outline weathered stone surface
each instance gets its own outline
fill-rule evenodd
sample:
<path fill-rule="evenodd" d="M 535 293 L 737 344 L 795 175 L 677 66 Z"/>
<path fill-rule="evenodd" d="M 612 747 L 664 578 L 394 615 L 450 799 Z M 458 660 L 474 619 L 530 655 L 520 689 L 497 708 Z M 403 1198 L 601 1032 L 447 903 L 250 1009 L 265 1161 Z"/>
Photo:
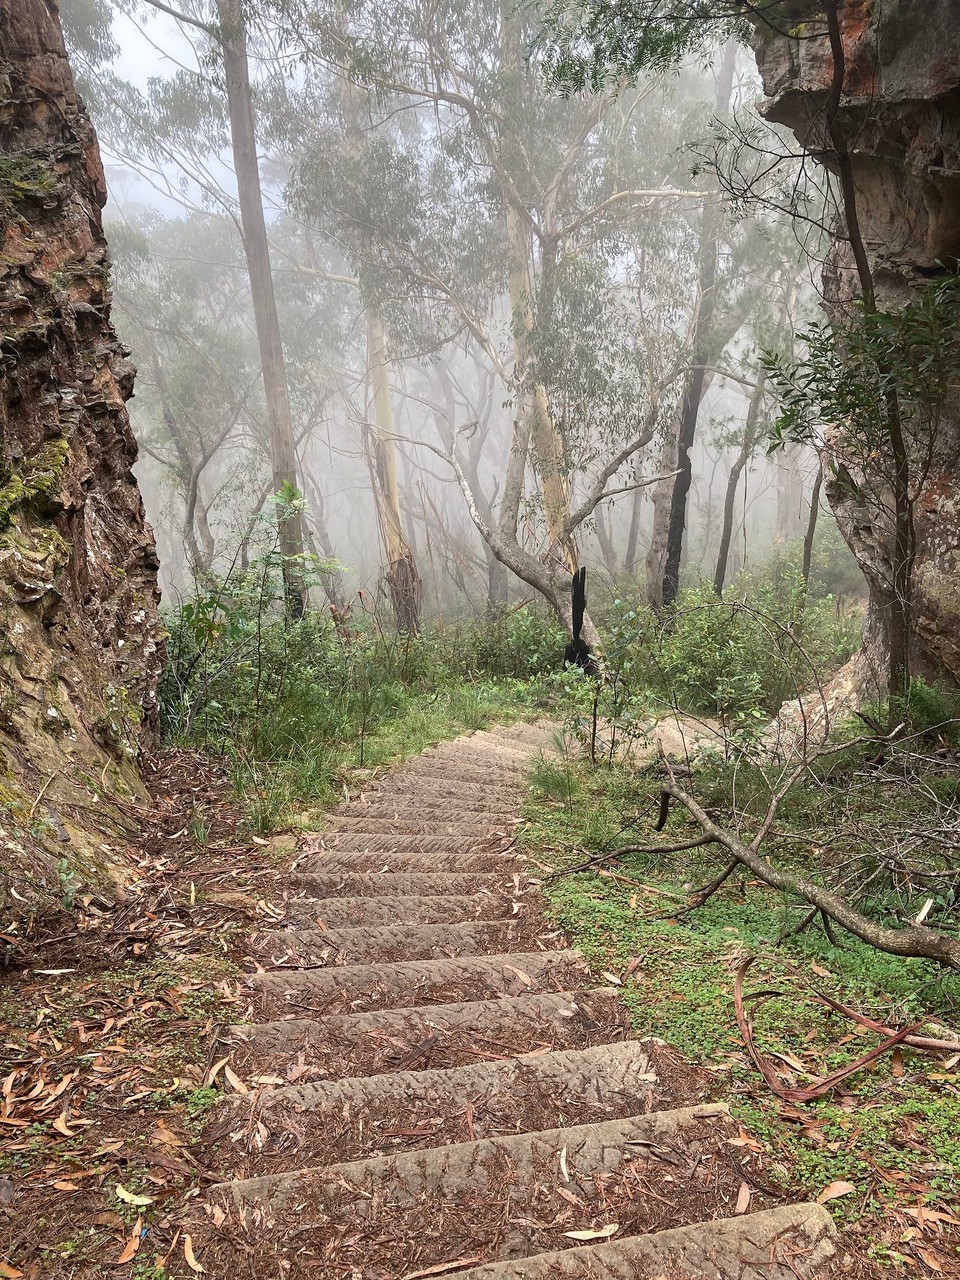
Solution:
<path fill-rule="evenodd" d="M 116 878 L 120 847 L 129 824 L 117 802 L 141 794 L 136 755 L 156 726 L 157 686 L 162 660 L 154 543 L 131 468 L 137 454 L 125 407 L 135 373 L 110 323 L 109 261 L 100 218 L 106 194 L 96 137 L 73 85 L 54 0 L 0 0 L 0 578 L 0 897 L 12 888 L 26 898 L 73 892 L 78 882 L 101 883 Z"/>
<path fill-rule="evenodd" d="M 945 268 L 955 268 L 960 251 L 960 24 L 956 0 L 931 0 L 921 5 L 899 0 L 843 0 L 839 7 L 846 66 L 841 118 L 852 157 L 859 217 L 882 305 L 895 305 Z M 955 395 L 947 402 L 929 460 L 914 458 L 914 474 L 925 473 L 914 495 L 917 554 L 914 577 L 914 667 L 918 672 L 960 678 L 960 408 Z M 768 100 L 764 111 L 770 119 L 787 125 L 815 155 L 823 155 L 823 108 L 834 67 L 820 4 L 791 0 L 782 35 L 758 26 L 754 45 Z M 842 532 L 864 570 L 872 591 L 866 651 L 882 684 L 883 615 L 890 598 L 892 527 L 878 510 L 876 479 L 862 474 L 844 453 L 843 433 L 839 430 L 828 443 L 828 460 L 844 465 L 863 491 L 837 481 L 832 468 L 826 467 L 826 492 Z M 839 238 L 824 270 L 824 292 L 828 309 L 859 291 L 849 246 Z"/>

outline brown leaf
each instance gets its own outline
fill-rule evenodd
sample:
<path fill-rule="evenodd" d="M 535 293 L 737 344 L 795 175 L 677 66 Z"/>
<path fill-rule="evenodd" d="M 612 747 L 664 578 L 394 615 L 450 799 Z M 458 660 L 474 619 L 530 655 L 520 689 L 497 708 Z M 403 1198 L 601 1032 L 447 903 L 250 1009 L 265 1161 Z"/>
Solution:
<path fill-rule="evenodd" d="M 193 1247 L 192 1238 L 189 1234 L 185 1234 L 183 1238 L 183 1250 L 185 1259 L 190 1269 L 196 1273 L 203 1273 L 204 1269 L 197 1260 L 194 1254 Z"/>
<path fill-rule="evenodd" d="M 206 1087 L 212 1086 L 219 1072 L 229 1061 L 229 1056 L 221 1059 L 213 1065 L 207 1073 L 206 1077 L 203 1082 Z"/>
<path fill-rule="evenodd" d="M 233 1089 L 238 1093 L 245 1094 L 249 1092 L 248 1088 L 227 1063 L 225 1063 L 223 1068 L 225 1077 Z"/>
<path fill-rule="evenodd" d="M 571 1204 L 579 1208 L 585 1208 L 585 1202 L 567 1189 L 562 1187 L 557 1187 L 557 1193 Z"/>
<path fill-rule="evenodd" d="M 816 1198 L 817 1203 L 822 1204 L 839 1197 L 855 1192 L 856 1188 L 854 1184 L 846 1181 L 839 1180 L 833 1182 L 821 1191 Z"/>
<path fill-rule="evenodd" d="M 746 1181 L 742 1181 L 739 1190 L 734 1213 L 738 1216 L 746 1213 L 750 1203 L 751 1195 L 751 1187 Z"/>
<path fill-rule="evenodd" d="M 127 1242 L 121 1254 L 117 1259 L 115 1265 L 122 1265 L 131 1261 L 136 1254 L 140 1246 L 141 1241 L 142 1223 L 142 1218 L 138 1217 L 131 1236 Z"/>
<path fill-rule="evenodd" d="M 422 1280 L 422 1278 L 439 1275 L 454 1269 L 482 1262 L 482 1257 L 468 1257 L 446 1262 L 404 1274 L 401 1280 Z"/>
<path fill-rule="evenodd" d="M 524 971 L 510 964 L 503 964 L 504 969 L 514 974 L 525 986 L 530 987 L 534 986 L 532 977 Z"/>
<path fill-rule="evenodd" d="M 146 1206 L 154 1202 L 154 1197 L 141 1194 L 137 1194 L 130 1191 L 121 1184 L 117 1184 L 115 1188 L 115 1193 L 118 1199 L 125 1203 L 135 1206 L 140 1207 Z"/>
<path fill-rule="evenodd" d="M 19 1280 L 19 1278 L 25 1276 L 23 1272 L 6 1263 L 0 1261 L 0 1277 L 4 1277 L 7 1280 Z"/>
<path fill-rule="evenodd" d="M 913 1245 L 916 1251 L 929 1268 L 939 1274 L 945 1274 L 944 1269 L 939 1258 L 929 1250 L 919 1245 Z"/>

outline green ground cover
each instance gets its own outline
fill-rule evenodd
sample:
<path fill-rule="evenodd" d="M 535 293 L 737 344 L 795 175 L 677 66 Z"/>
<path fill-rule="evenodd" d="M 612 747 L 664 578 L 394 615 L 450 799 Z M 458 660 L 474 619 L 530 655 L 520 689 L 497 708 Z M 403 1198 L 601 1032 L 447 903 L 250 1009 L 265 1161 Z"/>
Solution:
<path fill-rule="evenodd" d="M 588 870 L 546 880 L 551 911 L 598 970 L 619 978 L 638 1033 L 657 1035 L 716 1073 L 718 1091 L 729 1100 L 735 1116 L 773 1151 L 784 1190 L 814 1198 L 836 1183 L 851 1187 L 829 1203 L 839 1221 L 873 1233 L 870 1255 L 895 1265 L 916 1265 L 906 1245 L 916 1235 L 917 1215 L 934 1210 L 954 1216 L 960 1180 L 960 1076 L 957 1062 L 904 1048 L 859 1071 L 818 1100 L 801 1104 L 778 1097 L 764 1084 L 738 1030 L 733 1001 L 735 974 L 748 956 L 756 957 L 744 984 L 754 1022 L 756 1044 L 785 1088 L 807 1086 L 868 1053 L 878 1038 L 815 999 L 817 989 L 892 1027 L 930 1021 L 955 1027 L 960 1019 L 960 979 L 927 962 L 890 957 L 843 933 L 828 936 L 818 924 L 787 937 L 804 913 L 801 905 L 738 873 L 699 910 L 684 913 L 692 889 L 710 881 L 722 868 L 723 858 L 708 848 L 679 853 L 628 853 Z M 562 870 L 591 855 L 629 845 L 676 844 L 701 833 L 685 815 L 674 812 L 661 836 L 650 833 L 657 813 L 658 785 L 653 772 L 617 765 L 594 768 L 573 755 L 559 763 L 543 763 L 536 774 L 521 839 L 538 861 Z M 809 798 L 798 797 L 783 821 L 776 854 L 815 874 L 819 845 L 809 838 Z M 727 804 L 733 771 L 718 769 L 709 788 L 713 806 Z M 836 777 L 836 794 L 817 792 L 823 819 L 850 789 L 849 777 Z M 904 818 L 881 810 L 884 796 L 875 794 L 877 826 Z M 899 794 L 890 793 L 886 804 L 900 803 Z"/>

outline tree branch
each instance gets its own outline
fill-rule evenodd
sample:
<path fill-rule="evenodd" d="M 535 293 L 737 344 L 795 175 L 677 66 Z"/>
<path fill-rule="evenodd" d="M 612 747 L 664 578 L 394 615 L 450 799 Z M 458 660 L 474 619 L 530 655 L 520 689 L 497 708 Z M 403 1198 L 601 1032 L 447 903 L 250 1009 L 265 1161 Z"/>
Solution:
<path fill-rule="evenodd" d="M 148 5 L 172 17 L 178 21 L 201 30 L 222 46 L 223 41 L 219 30 L 212 25 L 183 13 L 169 6 L 161 0 L 144 0 Z"/>
<path fill-rule="evenodd" d="M 759 879 L 779 890 L 794 894 L 815 906 L 853 935 L 882 951 L 899 956 L 927 958 L 954 969 L 960 969 L 960 941 L 925 926 L 913 925 L 897 928 L 877 924 L 837 895 L 802 876 L 777 868 L 760 855 L 756 849 L 747 846 L 715 823 L 692 796 L 678 785 L 671 769 L 671 777 L 663 783 L 663 789 L 681 803 L 695 819 L 705 835 L 728 850 L 737 861 L 746 867 Z"/>

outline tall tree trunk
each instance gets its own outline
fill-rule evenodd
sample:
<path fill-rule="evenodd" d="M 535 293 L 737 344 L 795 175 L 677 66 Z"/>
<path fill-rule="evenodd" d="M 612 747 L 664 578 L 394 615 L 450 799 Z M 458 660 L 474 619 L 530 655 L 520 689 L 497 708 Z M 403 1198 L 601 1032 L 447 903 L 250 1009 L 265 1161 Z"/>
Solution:
<path fill-rule="evenodd" d="M 620 566 L 613 540 L 611 527 L 607 522 L 607 512 L 600 508 L 597 513 L 596 522 L 597 536 L 605 566 L 612 577 L 616 578 L 620 570 Z"/>
<path fill-rule="evenodd" d="M 801 571 L 804 585 L 808 587 L 811 569 L 813 548 L 819 514 L 820 498 L 823 480 L 822 462 L 818 455 L 818 466 L 810 501 L 810 507 L 807 525 L 803 542 L 802 567 Z"/>
<path fill-rule="evenodd" d="M 256 125 L 249 76 L 246 36 L 241 0 L 216 0 L 227 89 L 231 142 L 240 205 L 242 230 L 261 365 L 269 436 L 273 491 L 292 493 L 298 489 L 294 434 L 264 214 L 256 145 Z M 303 570 L 304 538 L 302 519 L 298 511 L 284 510 L 278 529 L 286 612 L 291 619 L 301 617 L 307 604 Z"/>
<path fill-rule="evenodd" d="M 774 545 L 779 548 L 786 547 L 799 532 L 803 499 L 802 486 L 797 468 L 799 449 L 795 444 L 787 444 L 774 456 L 776 494 L 777 498 L 774 531 Z"/>
<path fill-rule="evenodd" d="M 519 213 L 508 200 L 505 206 L 505 215 L 509 294 L 513 317 L 519 402 L 517 408 L 518 416 L 526 414 L 530 423 L 530 441 L 543 501 L 549 551 L 558 555 L 572 573 L 578 568 L 578 553 L 573 538 L 565 532 L 565 523 L 569 513 L 569 488 L 564 471 L 564 445 L 551 415 L 546 389 L 537 376 L 536 356 L 529 341 L 535 324 L 532 306 L 533 281 L 530 263 L 531 245 Z"/>
<path fill-rule="evenodd" d="M 750 399 L 739 451 L 729 473 L 724 501 L 722 530 L 714 579 L 714 591 L 721 596 L 725 581 L 731 543 L 736 495 L 740 478 L 756 444 L 760 408 L 764 394 L 767 375 L 765 370 L 760 374 Z"/>
<path fill-rule="evenodd" d="M 693 363 L 688 374 L 684 390 L 677 441 L 677 475 L 673 482 L 667 531 L 663 576 L 662 603 L 667 606 L 675 601 L 678 593 L 688 497 L 692 478 L 692 450 L 694 445 L 700 408 L 704 394 L 709 341 L 716 304 L 716 281 L 719 252 L 720 216 L 718 207 L 709 205 L 703 210 L 699 264 L 698 299 L 691 352 Z M 730 39 L 725 47 L 716 87 L 717 111 L 729 112 L 737 50 L 736 42 Z"/>
<path fill-rule="evenodd" d="M 403 530 L 397 473 L 397 453 L 392 402 L 390 391 L 383 324 L 372 308 L 367 307 L 367 357 L 370 409 L 368 419 L 372 431 L 371 450 L 375 500 L 387 565 L 386 577 L 398 630 L 415 634 L 419 631 L 422 597 L 422 583 L 413 554 Z"/>
<path fill-rule="evenodd" d="M 343 575 L 338 566 L 325 518 L 325 505 L 322 492 L 309 473 L 304 471 L 305 486 L 309 489 L 309 505 L 310 521 L 305 521 L 305 535 L 312 553 L 321 562 L 319 576 L 335 622 L 339 628 L 346 625 L 351 609 L 345 598 Z M 314 526 L 311 533 L 310 520 Z"/>
<path fill-rule="evenodd" d="M 675 478 L 672 474 L 677 470 L 678 452 L 678 430 L 674 428 L 664 442 L 660 463 L 661 472 L 672 477 L 656 484 L 653 489 L 652 502 L 653 512 L 650 541 L 645 558 L 645 591 L 647 602 L 655 611 L 663 606 L 663 588 L 669 524 Z"/>
<path fill-rule="evenodd" d="M 636 564 L 642 506 L 642 489 L 636 489 L 632 496 L 631 513 L 624 562 L 624 568 L 627 574 L 633 574 Z"/>

